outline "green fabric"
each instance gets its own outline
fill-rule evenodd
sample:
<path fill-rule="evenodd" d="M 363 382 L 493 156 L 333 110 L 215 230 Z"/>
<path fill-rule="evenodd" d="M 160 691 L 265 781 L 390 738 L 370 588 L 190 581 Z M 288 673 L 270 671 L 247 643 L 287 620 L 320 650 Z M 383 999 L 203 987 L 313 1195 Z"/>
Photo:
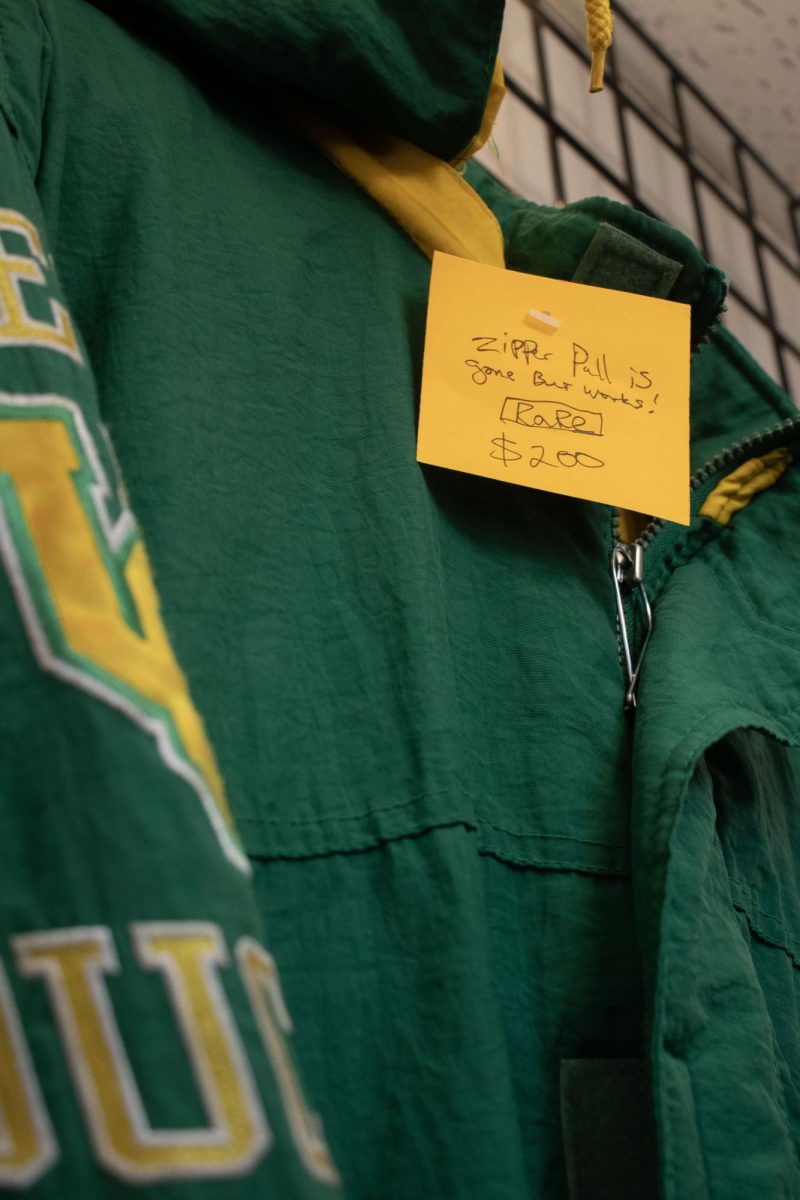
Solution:
<path fill-rule="evenodd" d="M 379 128 L 410 140 L 429 152 L 448 160 L 457 158 L 466 149 L 480 125 L 497 54 L 504 3 L 497 0 L 405 0 L 268 0 L 140 0 L 134 18 L 147 38 L 184 42 L 205 75 L 222 75 L 228 90 L 232 74 L 252 87 L 250 98 L 262 112 L 272 107 L 272 89 L 287 87 L 301 90 L 360 117 L 367 113 Z M 111 0 L 99 0 L 98 6 L 117 16 L 119 6 Z M 198 52 L 208 57 L 206 62 L 197 59 Z"/>
<path fill-rule="evenodd" d="M 398 1200 L 442 1194 L 497 1200 L 568 1196 L 559 1099 L 560 1063 L 563 1057 L 636 1057 L 644 1052 L 641 987 L 630 880 L 613 875 L 510 865 L 508 860 L 482 853 L 475 832 L 461 826 L 440 828 L 362 854 L 320 856 L 300 864 L 282 859 L 257 866 L 254 883 L 261 908 L 270 913 L 272 943 L 297 1025 L 306 1075 L 330 1096 L 325 1126 L 351 1195 L 385 1196 Z M 578 838 L 563 842 L 562 860 L 568 864 Z"/>
<path fill-rule="evenodd" d="M 751 825 L 752 813 L 742 818 L 753 797 L 738 778 L 732 806 L 708 768 L 711 761 L 726 776 L 735 762 L 767 792 L 767 812 L 773 804 L 782 812 L 777 829 L 769 824 L 760 840 L 764 860 L 771 867 L 786 856 L 777 843 L 788 805 L 797 800 L 797 787 L 788 780 L 793 770 L 782 753 L 777 780 L 768 760 L 776 755 L 759 753 L 758 735 L 750 734 L 753 753 L 741 758 L 731 746 L 721 742 L 707 762 L 701 760 L 686 790 L 682 816 L 671 838 L 675 864 L 670 883 L 671 934 L 660 991 L 656 1064 L 662 1121 L 667 1145 L 684 1146 L 684 1171 L 677 1171 L 675 1163 L 665 1162 L 664 1193 L 668 1198 L 702 1195 L 712 1187 L 736 1200 L 755 1195 L 794 1195 L 796 1190 L 796 1119 L 792 1130 L 789 1117 L 791 1072 L 799 1067 L 796 1053 L 785 1059 L 786 1042 L 780 1046 L 757 968 L 746 913 L 757 914 L 761 889 L 740 908 L 734 900 L 724 846 L 735 860 L 737 847 L 729 845 L 729 819 Z M 787 1002 L 795 1009 L 794 986 L 771 987 L 771 1000 L 783 1024 L 788 1020 Z M 750 826 L 743 839 L 748 856 L 759 832 Z M 776 953 L 786 956 L 786 926 Z M 731 1154 L 731 1130 L 736 1132 L 737 1153 Z"/>
<path fill-rule="evenodd" d="M 573 275 L 573 280 L 595 286 L 615 287 L 625 291 L 662 298 L 667 298 L 682 269 L 682 265 L 653 250 L 647 245 L 609 224 L 602 222 Z"/>
<path fill-rule="evenodd" d="M 42 229 L 97 382 L 63 356 L 27 347 L 0 348 L 1 391 L 66 393 L 80 404 L 99 445 L 107 428 L 152 560 L 167 628 L 215 747 L 254 875 L 251 885 L 226 862 L 188 787 L 164 770 L 151 739 L 106 704 L 37 668 L 15 598 L 3 580 L 0 728 L 3 932 L 99 923 L 111 926 L 124 966 L 112 996 L 154 1125 L 198 1122 L 197 1096 L 158 983 L 132 963 L 129 922 L 150 919 L 216 921 L 228 942 L 268 933 L 296 1030 L 293 1045 L 350 1196 L 358 1200 L 567 1200 L 558 1076 L 562 1059 L 649 1058 L 665 1200 L 798 1195 L 793 957 L 800 932 L 794 901 L 795 751 L 800 740 L 796 541 L 800 502 L 793 468 L 723 530 L 704 518 L 662 531 L 647 552 L 647 582 L 657 613 L 634 722 L 625 717 L 610 563 L 611 509 L 415 464 L 414 446 L 429 262 L 384 213 L 276 117 L 267 84 L 302 83 L 447 156 L 469 139 L 484 101 L 498 16 L 458 23 L 444 0 L 417 8 L 226 3 L 95 6 L 83 0 L 0 1 L 2 206 L 17 208 Z M 518 201 L 472 164 L 466 176 L 499 214 L 510 268 L 570 279 L 604 223 L 681 267 L 669 297 L 692 305 L 694 464 L 794 413 L 790 403 L 716 323 L 725 283 L 681 234 L 601 197 L 555 211 Z M 36 1195 L 278 1196 L 283 1200 L 331 1193 L 303 1170 L 235 969 L 220 970 L 276 1141 L 254 1170 L 234 1180 L 128 1186 L 95 1163 L 41 982 L 21 979 L 2 947 L 62 1154 L 33 1190 Z M 354 38 L 333 40 L 336 19 L 363 19 L 363 62 Z M 725 813 L 730 837 L 715 832 L 714 813 Z"/>

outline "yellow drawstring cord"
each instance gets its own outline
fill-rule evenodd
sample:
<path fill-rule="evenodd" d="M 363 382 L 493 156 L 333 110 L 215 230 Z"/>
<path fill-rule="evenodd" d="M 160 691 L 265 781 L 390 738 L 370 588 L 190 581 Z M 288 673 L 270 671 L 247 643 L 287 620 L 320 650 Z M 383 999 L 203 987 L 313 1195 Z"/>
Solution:
<path fill-rule="evenodd" d="M 592 53 L 590 84 L 589 92 L 594 93 L 603 90 L 603 82 L 606 53 L 612 41 L 612 18 L 610 0 L 584 0 L 587 22 L 587 41 Z"/>

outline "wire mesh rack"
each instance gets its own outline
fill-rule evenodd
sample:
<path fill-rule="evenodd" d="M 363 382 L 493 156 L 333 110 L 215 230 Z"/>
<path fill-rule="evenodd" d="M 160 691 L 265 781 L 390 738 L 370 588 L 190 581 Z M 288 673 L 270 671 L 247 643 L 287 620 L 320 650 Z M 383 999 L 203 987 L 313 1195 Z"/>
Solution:
<path fill-rule="evenodd" d="M 581 97 L 581 108 L 563 101 L 563 78 L 574 66 L 584 79 L 589 54 L 579 29 L 565 19 L 565 7 L 556 0 L 513 0 L 517 16 L 503 52 L 508 93 L 516 100 L 517 119 L 538 123 L 538 138 L 531 140 L 547 158 L 548 196 L 531 196 L 559 205 L 577 198 L 570 179 L 576 158 L 585 165 L 602 190 L 655 217 L 682 227 L 697 243 L 706 257 L 725 268 L 729 282 L 729 323 L 784 388 L 800 397 L 800 198 L 692 80 L 662 50 L 618 0 L 614 1 L 615 41 L 608 58 L 601 123 L 587 109 L 598 97 Z M 497 173 L 497 164 L 484 154 L 484 165 Z M 524 192 L 526 187 L 507 177 L 506 182 Z"/>

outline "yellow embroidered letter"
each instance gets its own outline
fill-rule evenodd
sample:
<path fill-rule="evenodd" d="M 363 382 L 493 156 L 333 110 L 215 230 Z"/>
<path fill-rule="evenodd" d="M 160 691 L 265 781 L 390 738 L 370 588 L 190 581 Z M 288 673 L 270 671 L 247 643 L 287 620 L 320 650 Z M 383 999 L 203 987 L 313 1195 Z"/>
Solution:
<path fill-rule="evenodd" d="M 84 363 L 69 314 L 57 300 L 49 297 L 48 304 L 51 320 L 45 321 L 34 318 L 27 308 L 21 284 L 31 284 L 47 289 L 46 271 L 48 263 L 38 231 L 28 219 L 13 210 L 0 208 L 0 346 L 35 346 L 52 349 L 65 354 L 80 364 Z M 4 232 L 14 234 L 25 241 L 28 253 L 24 254 L 9 252 L 3 237 Z"/>
<path fill-rule="evenodd" d="M 161 971 L 208 1119 L 207 1127 L 156 1131 L 150 1126 L 102 976 L 120 971 L 110 931 L 104 927 L 84 927 L 21 935 L 12 939 L 19 969 L 24 976 L 44 978 L 96 1156 L 107 1169 L 120 1178 L 136 1183 L 173 1179 L 223 1178 L 245 1174 L 254 1168 L 271 1143 L 271 1136 L 216 968 L 228 961 L 222 934 L 215 925 L 197 922 L 137 923 L 130 928 L 141 965 Z"/>

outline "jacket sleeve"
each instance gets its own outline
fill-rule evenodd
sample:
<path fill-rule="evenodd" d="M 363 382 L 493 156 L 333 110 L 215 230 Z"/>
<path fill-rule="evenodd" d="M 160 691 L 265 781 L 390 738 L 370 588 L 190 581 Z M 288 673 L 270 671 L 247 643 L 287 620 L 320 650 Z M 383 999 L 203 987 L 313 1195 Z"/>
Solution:
<path fill-rule="evenodd" d="M 50 46 L 35 4 L 2 1 L 0 11 L 0 1187 L 49 1197 L 171 1194 L 206 1196 L 268 1194 L 292 1200 L 330 1194 L 338 1179 L 318 1122 L 307 1110 L 287 1046 L 289 1023 L 274 962 L 264 948 L 245 857 L 230 814 L 215 758 L 164 626 L 141 535 L 127 501 L 107 431 L 101 425 L 94 379 L 82 339 L 65 301 L 34 185 L 41 144 L 41 81 L 47 77 Z"/>

